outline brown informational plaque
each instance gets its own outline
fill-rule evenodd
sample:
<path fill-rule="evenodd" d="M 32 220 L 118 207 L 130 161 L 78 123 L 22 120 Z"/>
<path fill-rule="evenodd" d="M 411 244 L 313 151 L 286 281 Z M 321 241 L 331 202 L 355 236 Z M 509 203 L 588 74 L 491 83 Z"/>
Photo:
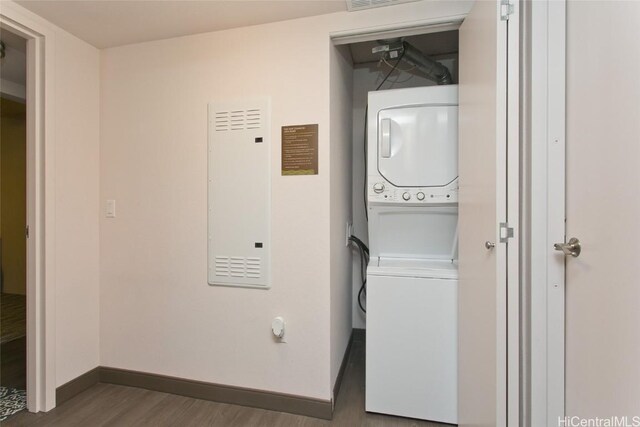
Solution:
<path fill-rule="evenodd" d="M 307 124 L 305 125 L 283 126 L 281 139 L 282 149 L 282 175 L 318 175 L 318 124 Z"/>

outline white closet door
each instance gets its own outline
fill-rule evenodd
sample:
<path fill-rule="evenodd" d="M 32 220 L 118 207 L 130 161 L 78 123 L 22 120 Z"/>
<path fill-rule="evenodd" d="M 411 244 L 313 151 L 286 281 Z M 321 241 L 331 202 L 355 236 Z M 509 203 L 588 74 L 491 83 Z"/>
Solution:
<path fill-rule="evenodd" d="M 637 425 L 640 415 L 640 265 L 638 258 L 640 251 L 640 107 L 640 85 L 637 78 L 640 72 L 640 2 L 567 2 L 566 171 L 566 240 L 574 237 L 580 239 L 582 250 L 578 257 L 565 256 L 548 246 L 551 256 L 566 263 L 566 355 L 566 416 L 589 418 L 627 417 L 627 425 Z M 617 72 L 612 80 L 608 65 L 593 59 L 605 57 L 614 58 Z M 599 23 L 598 31 L 594 32 L 591 23 Z"/>
<path fill-rule="evenodd" d="M 507 242 L 501 243 L 499 224 L 507 220 L 507 21 L 501 19 L 501 7 L 499 1 L 477 1 L 460 28 L 459 131 L 459 164 L 460 182 L 459 205 L 459 252 L 460 268 L 459 297 L 458 406 L 459 426 L 502 426 L 507 424 L 507 321 Z M 517 17 L 512 14 L 511 19 L 517 21 Z"/>

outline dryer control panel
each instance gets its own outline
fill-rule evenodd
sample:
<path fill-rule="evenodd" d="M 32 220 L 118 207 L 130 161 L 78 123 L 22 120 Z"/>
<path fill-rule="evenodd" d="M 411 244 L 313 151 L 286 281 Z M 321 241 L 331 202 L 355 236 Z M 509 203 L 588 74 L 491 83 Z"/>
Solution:
<path fill-rule="evenodd" d="M 417 206 L 423 205 L 446 204 L 454 204 L 458 202 L 458 180 L 457 178 L 450 184 L 443 187 L 396 187 L 382 179 L 374 180 L 370 180 L 368 187 L 368 200 L 370 204 L 393 204 Z"/>

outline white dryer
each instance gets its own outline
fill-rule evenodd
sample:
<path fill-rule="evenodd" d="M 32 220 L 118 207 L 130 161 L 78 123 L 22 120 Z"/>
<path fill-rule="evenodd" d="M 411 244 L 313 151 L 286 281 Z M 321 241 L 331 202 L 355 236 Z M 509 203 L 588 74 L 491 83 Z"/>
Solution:
<path fill-rule="evenodd" d="M 367 167 L 368 201 L 370 206 L 398 202 L 397 206 L 415 205 L 420 206 L 442 203 L 448 204 L 457 202 L 458 176 L 458 94 L 457 85 L 413 88 L 370 92 L 368 100 L 367 149 Z"/>
<path fill-rule="evenodd" d="M 370 92 L 369 97 L 368 150 L 368 196 L 369 238 L 371 258 L 367 273 L 366 411 L 376 412 L 457 424 L 457 198 L 458 184 L 457 161 L 457 85 Z"/>

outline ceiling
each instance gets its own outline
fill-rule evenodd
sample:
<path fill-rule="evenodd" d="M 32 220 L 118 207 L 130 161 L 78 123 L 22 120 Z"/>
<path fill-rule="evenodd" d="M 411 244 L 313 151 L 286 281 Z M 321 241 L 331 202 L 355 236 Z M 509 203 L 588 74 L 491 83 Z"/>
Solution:
<path fill-rule="evenodd" d="M 69 1 L 49 0 L 43 1 L 19 0 L 17 3 L 98 48 L 105 48 L 135 43 L 273 22 L 309 16 L 319 15 L 346 10 L 346 2 L 339 0 L 206 0 L 195 1 L 189 0 L 133 0 L 129 1 L 107 0 L 77 0 Z"/>

